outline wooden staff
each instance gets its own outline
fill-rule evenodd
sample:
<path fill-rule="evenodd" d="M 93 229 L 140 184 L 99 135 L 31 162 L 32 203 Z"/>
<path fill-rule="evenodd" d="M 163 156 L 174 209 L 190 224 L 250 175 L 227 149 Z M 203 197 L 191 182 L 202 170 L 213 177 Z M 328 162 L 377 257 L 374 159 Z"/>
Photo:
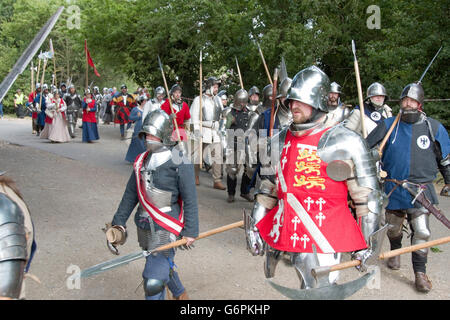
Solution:
<path fill-rule="evenodd" d="M 360 107 L 361 119 L 361 125 L 362 137 L 365 139 L 367 137 L 367 133 L 365 127 L 365 120 L 364 122 L 365 115 L 363 98 L 362 91 L 360 76 L 359 67 L 356 55 L 356 49 L 354 40 L 352 40 L 352 49 L 354 57 L 354 65 L 356 77 L 357 86 L 359 103 Z"/>
<path fill-rule="evenodd" d="M 36 78 L 37 81 L 39 81 L 40 70 L 41 66 L 41 60 L 42 59 L 38 58 L 38 68 Z"/>
<path fill-rule="evenodd" d="M 398 122 L 401 116 L 401 110 L 400 110 L 391 126 L 388 131 L 386 135 L 383 139 L 381 143 L 378 148 L 378 150 L 380 158 L 381 159 L 383 151 L 384 148 L 389 138 Z"/>
<path fill-rule="evenodd" d="M 201 170 L 203 167 L 203 154 L 202 145 L 203 141 L 202 136 L 202 112 L 203 100 L 202 102 L 203 92 L 202 94 L 203 89 L 202 82 L 203 82 L 202 69 L 202 51 L 200 51 L 200 66 L 199 85 L 200 89 L 199 100 L 199 121 L 200 127 L 199 148 L 199 154 L 200 162 L 199 166 Z"/>
<path fill-rule="evenodd" d="M 239 65 L 237 58 L 238 57 L 235 57 L 237 69 L 239 77 L 239 78 L 241 89 L 245 89 L 244 88 L 243 82 L 240 70 Z"/>
<path fill-rule="evenodd" d="M 45 57 L 44 61 L 43 70 L 41 80 L 41 89 L 40 96 L 39 109 L 42 110 L 42 105 L 41 107 L 42 102 L 43 90 L 43 86 L 45 74 L 46 67 L 47 63 L 47 59 Z"/>
<path fill-rule="evenodd" d="M 34 65 L 32 60 L 31 63 L 31 92 L 33 93 L 35 91 L 34 88 Z"/>
<path fill-rule="evenodd" d="M 272 137 L 273 135 L 273 131 L 275 116 L 275 108 L 277 92 L 278 72 L 278 68 L 275 68 L 274 75 L 273 86 L 272 95 L 272 99 L 271 110 L 270 119 L 269 136 Z"/>
<path fill-rule="evenodd" d="M 416 251 L 438 245 L 443 244 L 450 242 L 450 236 L 446 237 L 411 246 L 381 253 L 378 258 L 382 260 L 386 259 L 400 255 Z M 320 267 L 312 270 L 313 274 L 318 272 L 313 270 L 320 270 L 321 268 L 325 268 L 330 272 L 337 271 L 357 266 L 361 264 L 361 260 L 353 260 L 327 267 Z"/>
<path fill-rule="evenodd" d="M 223 232 L 236 228 L 240 227 L 244 225 L 244 221 L 242 220 L 237 222 L 210 230 L 199 234 L 200 235 L 194 239 L 197 240 L 205 238 L 215 234 Z M 159 247 L 150 252 L 154 252 L 166 250 L 180 246 L 185 245 L 187 241 L 186 239 L 182 239 Z"/>
<path fill-rule="evenodd" d="M 88 73 L 89 67 L 88 63 L 87 48 L 87 39 L 85 39 L 85 52 L 86 60 L 85 77 L 85 85 L 87 90 L 89 88 L 88 83 L 89 85 L 88 78 Z"/>
<path fill-rule="evenodd" d="M 169 104 L 172 114 L 174 114 L 175 116 L 173 119 L 175 127 L 177 133 L 178 141 L 182 142 L 181 141 L 181 138 L 176 120 L 176 113 L 175 112 L 172 103 L 169 90 L 168 91 L 168 86 L 166 80 L 163 68 L 162 63 L 159 56 L 158 55 L 158 60 L 160 69 L 162 74 L 163 80 L 165 87 L 166 91 L 168 94 L 168 98 Z"/>
<path fill-rule="evenodd" d="M 259 44 L 258 42 L 257 46 L 258 44 L 258 49 L 264 66 L 266 73 L 270 83 L 271 84 L 273 85 L 273 82 L 270 75 L 265 59 Z"/>

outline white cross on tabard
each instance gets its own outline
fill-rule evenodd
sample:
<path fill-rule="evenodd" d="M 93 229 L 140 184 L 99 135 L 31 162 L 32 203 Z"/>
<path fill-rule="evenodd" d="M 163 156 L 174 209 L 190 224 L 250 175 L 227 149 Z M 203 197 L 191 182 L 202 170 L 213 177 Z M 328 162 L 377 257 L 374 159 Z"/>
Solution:
<path fill-rule="evenodd" d="M 309 197 L 303 201 L 306 203 L 307 203 L 307 211 L 310 211 L 310 207 L 312 203 L 313 205 L 314 201 L 311 197 Z"/>
<path fill-rule="evenodd" d="M 292 241 L 293 239 L 293 247 L 297 246 L 296 245 L 296 241 L 300 240 L 300 239 L 296 233 L 294 233 L 290 238 Z"/>
<path fill-rule="evenodd" d="M 304 234 L 300 240 L 304 243 L 304 249 L 306 249 L 306 243 L 310 241 L 309 237 L 305 234 Z"/>
<path fill-rule="evenodd" d="M 290 140 L 287 145 L 286 143 L 283 148 L 284 150 L 286 147 L 286 153 L 285 153 L 287 156 L 288 150 L 291 145 Z"/>
<path fill-rule="evenodd" d="M 319 201 L 318 199 L 315 203 L 319 205 L 319 211 L 322 211 L 322 207 L 324 203 L 325 205 L 326 201 L 322 198 L 320 196 Z"/>
<path fill-rule="evenodd" d="M 322 212 L 318 212 L 320 213 L 314 217 L 319 220 L 319 227 L 323 226 L 322 225 L 322 221 L 327 218 L 326 217 Z"/>
<path fill-rule="evenodd" d="M 294 225 L 294 231 L 296 231 L 297 224 L 301 223 L 301 220 L 297 217 L 299 216 L 295 216 L 294 219 L 291 220 L 291 221 Z"/>
<path fill-rule="evenodd" d="M 284 170 L 284 167 L 287 161 L 287 160 L 286 156 L 285 156 L 282 161 L 282 170 Z"/>

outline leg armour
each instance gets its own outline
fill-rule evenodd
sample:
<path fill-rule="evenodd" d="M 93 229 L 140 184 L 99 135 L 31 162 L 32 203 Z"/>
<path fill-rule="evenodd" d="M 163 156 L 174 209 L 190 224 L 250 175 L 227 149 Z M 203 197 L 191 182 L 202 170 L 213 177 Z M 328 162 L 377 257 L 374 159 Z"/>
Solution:
<path fill-rule="evenodd" d="M 276 267 L 278 263 L 282 257 L 282 252 L 274 249 L 267 249 L 266 254 L 266 258 L 264 264 L 264 270 L 265 276 L 266 278 L 270 278 L 274 277 L 275 273 Z"/>
<path fill-rule="evenodd" d="M 405 213 L 401 210 L 386 210 L 386 223 L 390 225 L 388 232 L 387 230 L 387 235 L 389 239 L 395 239 L 401 237 L 402 237 L 402 232 L 403 222 L 405 218 Z"/>
<path fill-rule="evenodd" d="M 423 243 L 429 241 L 431 234 L 429 226 L 429 218 L 428 211 L 424 208 L 413 208 L 408 210 L 408 218 L 410 226 L 412 233 L 411 244 L 414 245 Z M 428 253 L 428 248 L 417 251 L 425 255 Z"/>
<path fill-rule="evenodd" d="M 295 269 L 300 280 L 300 285 L 301 289 L 306 289 L 319 287 L 315 278 L 311 275 L 311 270 L 319 266 L 327 266 L 337 264 L 339 264 L 341 257 L 341 253 L 333 254 L 324 254 L 304 253 L 293 253 L 291 256 L 291 260 L 294 265 Z M 330 272 L 327 280 L 331 285 L 337 281 L 339 275 L 339 271 Z"/>
<path fill-rule="evenodd" d="M 144 278 L 144 283 L 143 283 L 145 294 L 148 297 L 156 295 L 160 293 L 164 290 L 164 282 L 158 279 L 148 279 Z"/>

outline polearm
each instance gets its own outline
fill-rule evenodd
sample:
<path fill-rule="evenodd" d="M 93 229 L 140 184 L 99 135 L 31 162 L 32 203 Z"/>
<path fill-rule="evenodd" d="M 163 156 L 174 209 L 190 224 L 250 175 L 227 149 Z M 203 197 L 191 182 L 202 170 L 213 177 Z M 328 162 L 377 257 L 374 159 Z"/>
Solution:
<path fill-rule="evenodd" d="M 41 59 L 38 58 L 38 67 L 36 77 L 36 81 L 39 81 L 39 78 L 41 66 Z M 39 57 L 42 53 L 42 51 L 41 51 Z"/>
<path fill-rule="evenodd" d="M 237 57 L 235 57 L 237 69 L 240 83 L 241 89 L 245 89 L 244 88 L 242 77 L 240 70 L 240 69 Z"/>
<path fill-rule="evenodd" d="M 271 85 L 272 84 L 273 86 L 273 82 L 270 75 L 265 59 L 261 49 L 259 43 L 257 43 L 258 49 L 264 66 L 268 79 Z"/>
<path fill-rule="evenodd" d="M 385 252 L 382 253 L 377 257 L 381 260 L 416 251 L 438 245 L 443 244 L 450 242 L 450 236 L 441 238 L 423 243 L 407 247 Z M 312 269 L 311 274 L 316 275 L 325 274 L 330 272 L 337 271 L 353 267 L 359 266 L 362 262 L 359 260 L 352 260 L 346 262 L 330 266 L 319 267 Z"/>
<path fill-rule="evenodd" d="M 85 81 L 86 89 L 90 88 L 88 86 L 88 62 L 87 49 L 86 51 L 87 45 L 87 39 L 85 39 L 85 58 L 86 62 L 85 75 Z"/>
<path fill-rule="evenodd" d="M 114 268 L 123 265 L 127 264 L 133 261 L 147 256 L 150 254 L 160 251 L 166 250 L 180 246 L 185 245 L 187 241 L 186 239 L 182 239 L 177 241 L 161 246 L 151 251 L 141 251 L 107 261 L 93 266 L 84 270 L 79 274 L 80 278 L 86 278 L 91 276 Z M 236 228 L 240 227 L 244 225 L 244 221 L 243 220 L 227 225 L 206 231 L 200 234 L 195 240 L 203 239 L 212 235 L 227 231 Z"/>
<path fill-rule="evenodd" d="M 47 62 L 47 58 L 44 58 L 44 62 L 42 75 L 40 85 L 41 90 L 40 95 L 39 105 L 39 109 L 42 110 L 42 103 L 43 89 L 43 85 L 44 81 L 45 73 Z"/>
<path fill-rule="evenodd" d="M 53 75 L 52 84 L 56 86 L 57 88 L 58 84 L 56 76 L 56 57 L 52 41 L 52 39 L 49 40 L 50 44 L 50 49 L 52 53 L 53 57 L 52 56 L 53 62 Z"/>
<path fill-rule="evenodd" d="M 163 66 L 160 58 L 158 54 L 158 61 L 159 65 L 166 91 L 168 94 L 168 99 L 170 108 L 172 113 L 175 117 L 173 119 L 175 128 L 177 133 L 178 140 L 181 144 L 181 137 L 179 132 L 178 125 L 176 119 L 176 114 L 173 107 L 172 102 L 168 88 L 167 82 L 165 76 Z"/>
<path fill-rule="evenodd" d="M 275 116 L 275 108 L 277 92 L 278 72 L 278 68 L 275 68 L 273 82 L 272 99 L 271 110 L 270 119 L 269 136 L 272 137 L 273 135 L 273 131 Z"/>
<path fill-rule="evenodd" d="M 32 92 L 36 91 L 34 89 L 34 65 L 32 60 L 31 63 L 31 92 Z"/>
<path fill-rule="evenodd" d="M 352 40 L 352 49 L 354 57 L 354 65 L 356 77 L 357 86 L 359 103 L 360 107 L 361 119 L 361 125 L 362 137 L 365 139 L 367 137 L 367 133 L 365 127 L 364 116 L 365 118 L 364 106 L 360 76 L 359 67 L 356 55 L 356 49 L 354 40 Z"/>
<path fill-rule="evenodd" d="M 200 163 L 199 166 L 201 170 L 203 167 L 203 151 L 202 126 L 202 117 L 203 93 L 203 89 L 202 82 L 203 84 L 202 65 L 202 51 L 200 51 L 200 57 L 199 86 L 200 93 L 199 94 L 199 123 L 200 127 L 199 148 L 199 161 Z"/>

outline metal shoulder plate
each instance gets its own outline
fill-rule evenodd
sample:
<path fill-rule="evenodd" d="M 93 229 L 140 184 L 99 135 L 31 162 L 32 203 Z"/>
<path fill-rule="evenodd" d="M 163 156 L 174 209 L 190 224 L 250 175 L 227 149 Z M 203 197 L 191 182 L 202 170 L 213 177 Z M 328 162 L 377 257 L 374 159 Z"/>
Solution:
<path fill-rule="evenodd" d="M 318 149 L 317 153 L 321 159 L 329 164 L 335 161 L 352 160 L 354 165 L 354 173 L 359 186 L 369 188 L 375 190 L 380 190 L 379 183 L 377 177 L 376 161 L 378 160 L 368 146 L 367 142 L 363 138 L 353 131 L 343 126 L 343 124 L 339 124 L 327 131 L 321 138 L 318 145 Z"/>
<path fill-rule="evenodd" d="M 268 140 L 267 144 L 267 155 L 260 155 L 261 169 L 261 176 L 274 176 L 276 172 L 276 167 L 280 161 L 288 129 L 289 128 L 285 128 L 275 134 Z"/>
<path fill-rule="evenodd" d="M 26 232 L 24 224 L 24 214 L 17 204 L 4 194 L 0 192 L 0 262 L 11 260 L 27 260 L 27 247 Z"/>

